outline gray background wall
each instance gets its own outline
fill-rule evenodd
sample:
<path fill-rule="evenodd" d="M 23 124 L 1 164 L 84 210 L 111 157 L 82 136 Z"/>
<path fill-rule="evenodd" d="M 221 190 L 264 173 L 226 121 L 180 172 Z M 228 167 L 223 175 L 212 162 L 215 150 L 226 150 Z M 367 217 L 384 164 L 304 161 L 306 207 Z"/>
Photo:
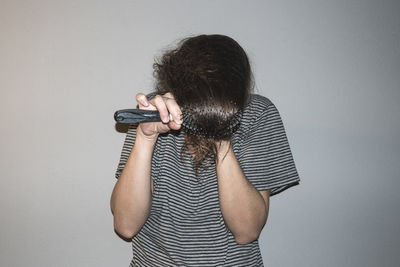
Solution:
<path fill-rule="evenodd" d="M 220 33 L 232 36 L 247 50 L 253 64 L 258 93 L 269 97 L 280 110 L 302 181 L 300 185 L 272 198 L 269 221 L 261 236 L 262 252 L 266 266 L 400 266 L 399 168 L 400 150 L 400 71 L 400 3 L 396 1 L 300 1 L 292 0 L 270 1 L 134 1 L 44 0 L 36 1 L 0 0 L 0 157 L 0 266 L 127 266 L 131 258 L 130 244 L 123 241 L 114 234 L 109 199 L 115 181 L 113 177 L 125 134 L 116 131 L 112 115 L 116 109 L 135 106 L 135 93 L 151 91 L 152 83 L 152 62 L 168 45 L 185 36 L 202 33 Z"/>

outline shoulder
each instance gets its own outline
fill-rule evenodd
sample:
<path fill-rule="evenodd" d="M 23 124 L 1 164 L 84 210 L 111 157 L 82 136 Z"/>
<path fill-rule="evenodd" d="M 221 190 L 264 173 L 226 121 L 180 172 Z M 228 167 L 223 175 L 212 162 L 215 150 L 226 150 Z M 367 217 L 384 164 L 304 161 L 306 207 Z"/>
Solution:
<path fill-rule="evenodd" d="M 273 105 L 272 101 L 268 98 L 264 96 L 256 94 L 251 94 L 249 101 L 249 102 L 246 107 L 248 109 L 250 108 L 254 110 L 265 110 L 268 106 Z"/>
<path fill-rule="evenodd" d="M 272 101 L 267 97 L 256 94 L 252 94 L 247 105 L 246 106 L 243 111 L 242 123 L 248 127 L 255 122 L 260 120 L 264 120 L 268 118 L 274 117 L 279 114 L 278 110 Z"/>
<path fill-rule="evenodd" d="M 236 138 L 241 141 L 249 139 L 250 137 L 261 138 L 268 138 L 271 134 L 275 133 L 277 128 L 281 131 L 282 122 L 280 114 L 278 110 L 274 104 L 269 98 L 256 94 L 252 94 L 247 105 L 243 110 L 242 118 L 240 123 L 240 127 L 236 134 Z"/>

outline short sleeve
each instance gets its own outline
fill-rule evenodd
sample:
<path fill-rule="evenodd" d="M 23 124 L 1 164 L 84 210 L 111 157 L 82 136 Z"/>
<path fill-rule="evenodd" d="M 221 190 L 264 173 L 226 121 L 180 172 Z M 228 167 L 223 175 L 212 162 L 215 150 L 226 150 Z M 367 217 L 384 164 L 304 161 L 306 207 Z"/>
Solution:
<path fill-rule="evenodd" d="M 136 131 L 137 125 L 133 124 L 131 124 L 128 129 L 123 146 L 120 158 L 117 169 L 115 175 L 117 179 L 119 178 L 124 168 L 129 156 L 133 146 L 136 136 Z"/>
<path fill-rule="evenodd" d="M 271 196 L 279 193 L 290 187 L 299 183 L 299 178 L 290 148 L 282 120 L 278 111 L 274 104 L 268 100 L 261 105 L 254 107 L 248 115 L 250 122 L 242 138 L 239 160 L 244 173 L 249 181 L 253 184 L 257 190 L 269 190 Z"/>
<path fill-rule="evenodd" d="M 136 138 L 136 130 L 138 125 L 134 124 L 130 124 L 128 129 L 123 146 L 120 158 L 115 175 L 117 179 L 119 178 L 124 168 L 129 157 Z M 156 181 L 156 176 L 158 175 L 159 165 L 159 160 L 157 160 L 154 156 L 160 154 L 156 151 L 158 151 L 158 146 L 156 143 L 155 149 L 153 152 L 152 162 L 151 167 L 151 178 Z"/>

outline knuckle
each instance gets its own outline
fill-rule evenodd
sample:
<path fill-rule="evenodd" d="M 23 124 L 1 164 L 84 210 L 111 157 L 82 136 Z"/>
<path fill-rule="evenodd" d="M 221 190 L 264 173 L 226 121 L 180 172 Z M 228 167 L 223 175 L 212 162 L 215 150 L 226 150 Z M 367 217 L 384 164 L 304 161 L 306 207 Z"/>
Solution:
<path fill-rule="evenodd" d="M 171 98 L 166 98 L 165 100 L 166 104 L 171 105 L 169 106 L 173 106 L 177 105 L 175 100 Z"/>
<path fill-rule="evenodd" d="M 170 92 L 168 92 L 164 94 L 164 97 L 169 98 L 174 98 L 173 94 Z"/>
<path fill-rule="evenodd" d="M 167 98 L 164 98 L 164 101 L 167 106 L 169 106 L 171 103 L 171 99 Z"/>
<path fill-rule="evenodd" d="M 139 99 L 143 98 L 144 94 L 142 93 L 137 93 L 136 96 L 136 100 L 141 100 Z"/>
<path fill-rule="evenodd" d="M 155 102 L 158 102 L 163 101 L 162 97 L 159 95 L 157 95 L 153 98 Z"/>
<path fill-rule="evenodd" d="M 153 100 L 154 100 L 154 103 L 157 108 L 160 112 L 164 112 L 165 109 L 166 111 L 166 104 L 162 96 L 158 95 L 156 96 L 155 96 Z"/>

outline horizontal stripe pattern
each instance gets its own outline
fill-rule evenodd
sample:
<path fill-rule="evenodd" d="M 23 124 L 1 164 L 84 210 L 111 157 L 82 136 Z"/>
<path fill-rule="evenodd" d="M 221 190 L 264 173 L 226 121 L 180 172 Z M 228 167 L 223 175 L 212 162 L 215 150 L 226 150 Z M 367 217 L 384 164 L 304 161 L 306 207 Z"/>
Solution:
<path fill-rule="evenodd" d="M 150 216 L 141 230 L 132 240 L 133 258 L 130 266 L 263 266 L 258 240 L 246 245 L 238 245 L 235 241 L 233 236 L 225 224 L 220 210 L 215 163 L 211 163 L 200 168 L 197 176 L 193 169 L 194 158 L 186 151 L 181 153 L 184 142 L 184 134 L 182 132 L 175 134 L 164 134 L 159 136 L 153 155 L 152 161 L 151 176 L 154 182 L 154 191 Z M 270 190 L 271 197 L 298 183 L 299 178 L 280 115 L 274 104 L 268 99 L 259 95 L 252 95 L 251 100 L 243 112 L 240 128 L 234 133 L 232 141 L 235 154 L 243 171 L 250 182 L 258 190 Z M 129 155 L 135 139 L 136 128 L 133 124 L 128 131 L 122 151 L 116 174 L 116 179 L 120 176 Z"/>

